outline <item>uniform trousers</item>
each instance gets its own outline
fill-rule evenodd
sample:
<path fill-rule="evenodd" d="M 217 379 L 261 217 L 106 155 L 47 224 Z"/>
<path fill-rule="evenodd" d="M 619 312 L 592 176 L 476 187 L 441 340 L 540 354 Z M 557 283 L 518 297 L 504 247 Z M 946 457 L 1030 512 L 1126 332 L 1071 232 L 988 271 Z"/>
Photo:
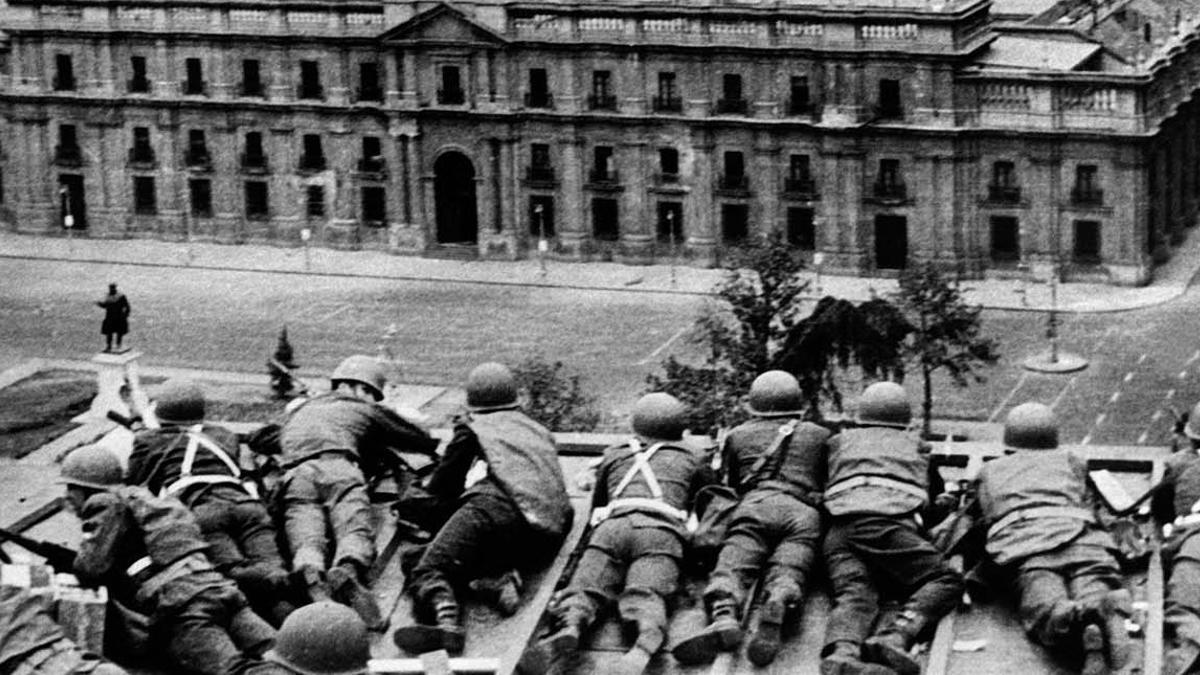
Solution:
<path fill-rule="evenodd" d="M 330 452 L 313 456 L 287 470 L 281 485 L 285 530 L 293 555 L 293 567 L 323 569 L 349 560 L 363 569 L 369 569 L 375 558 L 374 530 L 371 521 L 371 509 L 363 474 L 357 464 L 344 454 Z M 329 550 L 331 542 L 333 546 L 332 557 Z"/>
<path fill-rule="evenodd" d="M 1200 527 L 1192 526 L 1175 531 L 1164 547 L 1164 560 L 1169 576 L 1165 595 L 1164 620 L 1169 638 L 1176 644 L 1190 642 L 1200 645 Z"/>
<path fill-rule="evenodd" d="M 1024 629 L 1033 640 L 1047 647 L 1078 644 L 1081 626 L 1078 621 L 1080 607 L 1099 607 L 1099 602 L 1108 591 L 1122 588 L 1122 580 L 1117 562 L 1108 547 L 1092 544 L 1073 542 L 1048 552 L 1037 554 L 1021 560 L 1016 567 L 1020 604 L 1019 612 Z"/>

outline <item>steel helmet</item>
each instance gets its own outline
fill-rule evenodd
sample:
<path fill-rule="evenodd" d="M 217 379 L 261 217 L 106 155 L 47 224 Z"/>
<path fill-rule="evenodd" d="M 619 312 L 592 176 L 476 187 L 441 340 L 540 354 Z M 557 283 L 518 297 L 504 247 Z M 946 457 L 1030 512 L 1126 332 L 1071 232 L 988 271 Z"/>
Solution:
<path fill-rule="evenodd" d="M 383 364 L 377 358 L 366 355 L 353 355 L 343 360 L 333 372 L 330 377 L 331 382 L 335 387 L 338 382 L 356 382 L 367 386 L 372 389 L 376 400 L 382 400 L 387 377 Z"/>
<path fill-rule="evenodd" d="M 511 370 L 503 364 L 495 362 L 488 362 L 475 367 L 468 376 L 466 384 L 467 405 L 474 412 L 485 412 L 513 408 L 518 406 L 518 388 Z"/>
<path fill-rule="evenodd" d="M 198 385 L 193 380 L 181 379 L 171 379 L 162 385 L 155 398 L 155 414 L 159 421 L 167 424 L 188 425 L 201 423 L 205 416 L 205 397 Z"/>
<path fill-rule="evenodd" d="M 861 424 L 906 427 L 910 424 L 912 416 L 911 407 L 906 390 L 896 382 L 876 382 L 866 388 L 860 398 L 856 420 Z"/>
<path fill-rule="evenodd" d="M 370 642 L 366 625 L 356 612 L 347 606 L 332 601 L 321 601 L 298 608 L 285 619 L 277 634 L 274 647 L 263 655 L 264 659 L 303 675 L 364 675 L 369 672 Z"/>
<path fill-rule="evenodd" d="M 802 414 L 802 393 L 797 379 L 788 372 L 780 370 L 772 370 L 761 374 L 754 380 L 749 391 L 747 407 L 751 414 L 760 417 L 793 416 Z"/>
<path fill-rule="evenodd" d="M 1200 401 L 1192 409 L 1188 416 L 1188 420 L 1184 426 L 1183 432 L 1186 437 L 1193 440 L 1200 440 Z"/>
<path fill-rule="evenodd" d="M 1005 446 L 1016 449 L 1028 449 L 1033 450 L 1058 448 L 1058 425 L 1054 415 L 1050 408 L 1044 404 L 1033 402 L 1027 402 L 1013 408 L 1006 416 L 1003 441 Z"/>
<path fill-rule="evenodd" d="M 70 452 L 61 463 L 59 482 L 71 486 L 78 486 L 97 489 L 104 489 L 121 485 L 124 477 L 124 471 L 118 458 L 111 450 L 99 444 L 83 445 Z"/>
<path fill-rule="evenodd" d="M 684 404 L 672 395 L 660 391 L 642 396 L 635 404 L 632 415 L 632 429 L 638 435 L 647 439 L 670 440 L 680 440 L 686 425 L 687 410 Z"/>

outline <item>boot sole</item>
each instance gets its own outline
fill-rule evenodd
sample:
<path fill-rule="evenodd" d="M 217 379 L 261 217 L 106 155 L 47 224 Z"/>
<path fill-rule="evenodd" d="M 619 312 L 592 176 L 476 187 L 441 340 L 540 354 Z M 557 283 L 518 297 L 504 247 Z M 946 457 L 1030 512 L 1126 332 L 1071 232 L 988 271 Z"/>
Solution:
<path fill-rule="evenodd" d="M 444 649 L 450 654 L 455 655 L 461 654 L 464 648 L 465 636 L 461 631 L 449 631 L 436 626 L 418 625 L 400 627 L 393 633 L 393 640 L 398 648 L 410 654 L 421 654 Z"/>
<path fill-rule="evenodd" d="M 1099 625 L 1090 624 L 1085 627 L 1082 635 L 1081 644 L 1084 654 L 1081 675 L 1107 675 L 1109 671 L 1104 657 L 1105 643 L 1103 633 Z"/>
<path fill-rule="evenodd" d="M 872 637 L 863 644 L 863 651 L 864 661 L 885 666 L 891 669 L 900 675 L 918 675 L 921 671 L 920 665 L 907 650 L 900 650 L 888 644 L 875 641 Z"/>
<path fill-rule="evenodd" d="M 672 649 L 672 653 L 676 660 L 685 665 L 697 665 L 711 663 L 716 657 L 718 653 L 735 649 L 741 641 L 743 637 L 740 627 L 733 627 L 700 633 L 679 643 Z"/>
<path fill-rule="evenodd" d="M 778 602 L 766 601 L 760 611 L 759 622 L 747 648 L 747 657 L 755 666 L 763 667 L 773 662 L 777 656 L 782 644 L 782 627 L 785 611 L 784 606 Z"/>

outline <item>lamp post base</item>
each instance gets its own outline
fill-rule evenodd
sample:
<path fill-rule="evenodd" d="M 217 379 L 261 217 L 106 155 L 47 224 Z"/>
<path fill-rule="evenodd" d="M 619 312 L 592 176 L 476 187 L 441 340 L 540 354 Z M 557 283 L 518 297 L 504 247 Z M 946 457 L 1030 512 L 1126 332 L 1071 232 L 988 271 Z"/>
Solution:
<path fill-rule="evenodd" d="M 1089 363 L 1087 359 L 1075 354 L 1059 351 L 1057 355 L 1057 360 L 1052 360 L 1052 354 L 1048 352 L 1041 353 L 1027 358 L 1022 364 L 1025 369 L 1035 372 L 1054 374 L 1072 373 L 1085 369 Z"/>

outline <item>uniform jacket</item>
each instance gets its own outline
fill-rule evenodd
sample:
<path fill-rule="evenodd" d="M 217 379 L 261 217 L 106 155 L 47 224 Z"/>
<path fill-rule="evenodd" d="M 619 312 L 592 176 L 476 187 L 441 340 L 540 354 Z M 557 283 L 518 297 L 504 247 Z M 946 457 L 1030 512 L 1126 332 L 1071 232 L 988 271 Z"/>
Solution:
<path fill-rule="evenodd" d="M 125 334 L 128 330 L 127 318 L 131 310 L 130 305 L 125 295 L 121 293 L 107 294 L 96 304 L 105 310 L 105 316 L 102 323 L 102 333 L 112 333 Z"/>
<path fill-rule="evenodd" d="M 125 482 L 132 485 L 143 485 L 156 494 L 179 479 L 189 441 L 189 432 L 193 426 L 165 425 L 161 428 L 140 430 L 135 435 Z M 236 434 L 219 425 L 202 424 L 199 432 L 220 447 L 236 464 L 239 452 L 239 442 Z M 234 475 L 228 466 L 210 451 L 202 448 L 196 452 L 191 471 L 192 475 L 213 475 L 230 476 Z"/>
<path fill-rule="evenodd" d="M 927 446 L 905 430 L 881 426 L 869 426 L 843 430 L 829 440 L 828 474 L 824 503 L 829 513 L 835 516 L 857 514 L 905 515 L 926 507 L 931 485 L 940 488 L 929 463 Z M 838 491 L 838 484 L 844 480 L 878 477 L 902 482 L 908 490 L 882 485 L 866 485 Z"/>
<path fill-rule="evenodd" d="M 0 586 L 0 672 L 9 672 L 26 657 L 35 651 L 65 637 L 64 632 L 51 618 L 51 599 L 46 595 L 36 595 L 23 588 Z"/>
<path fill-rule="evenodd" d="M 1073 452 L 1061 449 L 1016 452 L 985 463 L 980 472 L 978 482 L 979 507 L 988 531 L 986 547 L 995 562 L 1001 565 L 1017 563 L 1030 556 L 1051 551 L 1074 541 L 1087 533 L 1089 543 L 1116 548 L 1110 536 L 1094 524 L 1093 508 L 1088 490 L 1086 460 Z M 1002 519 L 1017 512 L 1045 507 L 1057 508 L 1061 513 L 1054 515 L 1038 515 L 1032 510 L 1028 519 L 1012 516 L 1011 524 L 995 526 Z"/>
<path fill-rule="evenodd" d="M 404 452 L 433 456 L 438 443 L 427 433 L 386 407 L 335 390 L 312 398 L 299 405 L 284 422 L 280 433 L 281 465 L 286 469 L 324 452 L 339 451 L 349 454 L 356 460 L 367 477 L 375 477 L 391 470 Z"/>
<path fill-rule="evenodd" d="M 699 489 L 714 482 L 715 478 L 710 465 L 702 454 L 680 442 L 667 442 L 651 457 L 649 463 L 662 491 L 662 499 L 667 505 L 685 512 L 691 509 L 693 500 Z M 626 443 L 606 448 L 597 472 L 592 508 L 603 507 L 617 499 L 634 498 L 653 498 L 653 494 L 643 475 L 636 475 L 619 495 L 614 492 L 634 463 L 634 456 L 630 444 Z M 630 519 L 634 527 L 666 528 L 683 534 L 683 523 L 671 519 L 661 514 L 647 511 L 628 514 L 625 518 Z M 654 442 L 639 440 L 639 450 L 647 450 Z"/>
<path fill-rule="evenodd" d="M 182 605 L 208 588 L 234 588 L 233 583 L 216 572 L 204 556 L 207 545 L 193 515 L 178 500 L 157 498 L 142 486 L 115 488 L 92 495 L 80 509 L 83 534 L 75 564 L 75 573 L 83 580 L 104 584 L 117 599 L 131 600 L 150 610 L 165 610 Z M 127 570 L 142 558 L 149 558 L 150 567 L 131 576 Z M 187 559 L 195 562 L 187 571 L 177 571 L 173 565 Z"/>
<path fill-rule="evenodd" d="M 729 485 L 743 495 L 755 489 L 782 491 L 792 495 L 814 507 L 819 504 L 827 473 L 827 442 L 831 433 L 823 427 L 807 422 L 800 422 L 795 418 L 754 418 L 732 429 L 726 439 L 724 463 L 727 473 Z M 784 454 L 782 464 L 776 459 L 768 461 L 757 480 L 752 480 L 751 472 L 761 456 L 772 448 L 780 428 L 788 422 L 798 422 L 793 433 L 780 450 Z"/>
<path fill-rule="evenodd" d="M 1190 449 L 1176 451 L 1165 462 L 1163 478 L 1157 489 L 1153 498 L 1153 508 L 1156 518 L 1161 522 L 1171 522 L 1177 517 L 1200 512 L 1200 455 L 1197 451 Z"/>

